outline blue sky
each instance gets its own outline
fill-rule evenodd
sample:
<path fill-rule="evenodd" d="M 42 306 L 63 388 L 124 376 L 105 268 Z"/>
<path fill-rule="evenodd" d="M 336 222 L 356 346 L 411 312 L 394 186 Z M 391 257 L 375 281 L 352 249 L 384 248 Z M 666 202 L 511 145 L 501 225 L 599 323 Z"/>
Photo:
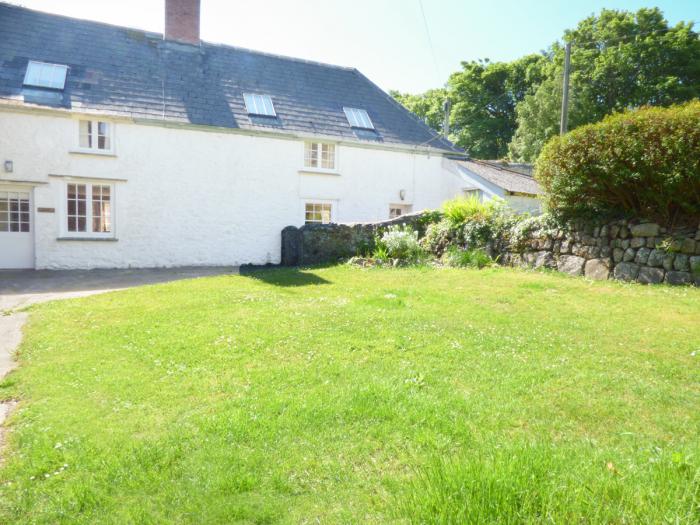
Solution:
<path fill-rule="evenodd" d="M 671 23 L 692 20 L 700 27 L 700 0 L 657 0 L 653 3 L 633 0 L 489 0 L 423 0 L 423 7 L 434 51 L 434 60 L 418 0 L 258 0 L 252 1 L 202 0 L 202 39 L 325 62 L 356 67 L 383 88 L 415 92 L 442 85 L 450 72 L 457 70 L 461 61 L 488 57 L 493 60 L 508 60 L 543 49 L 583 18 L 603 8 L 635 10 L 641 7 L 659 6 Z M 34 9 L 163 32 L 163 0 L 8 0 Z"/>

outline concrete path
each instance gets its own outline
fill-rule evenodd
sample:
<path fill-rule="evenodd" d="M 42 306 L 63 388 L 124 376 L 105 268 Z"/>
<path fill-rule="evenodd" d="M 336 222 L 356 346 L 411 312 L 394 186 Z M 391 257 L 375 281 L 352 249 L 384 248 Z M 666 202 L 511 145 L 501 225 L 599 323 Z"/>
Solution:
<path fill-rule="evenodd" d="M 238 267 L 191 267 L 189 268 L 109 270 L 23 271 L 14 271 L 0 270 L 0 380 L 17 365 L 12 356 L 22 339 L 22 329 L 27 319 L 28 313 L 16 311 L 32 304 L 53 300 L 79 297 L 139 286 L 193 278 L 226 274 L 238 274 Z M 3 443 L 3 422 L 17 402 L 12 401 L 0 404 L 0 449 Z"/>

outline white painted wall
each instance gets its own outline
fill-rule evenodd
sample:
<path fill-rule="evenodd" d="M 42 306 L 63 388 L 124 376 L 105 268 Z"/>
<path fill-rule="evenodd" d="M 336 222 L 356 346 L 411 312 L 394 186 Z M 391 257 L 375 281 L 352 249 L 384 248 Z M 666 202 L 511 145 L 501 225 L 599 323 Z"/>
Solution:
<path fill-rule="evenodd" d="M 520 213 L 529 213 L 534 215 L 538 215 L 542 213 L 542 204 L 541 200 L 533 197 L 518 195 L 506 195 L 504 198 L 509 207 Z"/>
<path fill-rule="evenodd" d="M 56 213 L 34 213 L 36 268 L 154 267 L 196 265 L 231 265 L 280 261 L 280 231 L 287 225 L 303 225 L 303 203 L 307 200 L 332 200 L 336 204 L 335 219 L 339 222 L 366 221 L 388 218 L 390 204 L 400 202 L 399 190 L 406 190 L 405 204 L 412 205 L 414 211 L 436 207 L 459 192 L 459 181 L 455 174 L 444 167 L 440 156 L 345 145 L 337 145 L 338 175 L 302 173 L 304 140 L 165 127 L 127 122 L 115 122 L 115 157 L 72 153 L 78 141 L 78 118 L 53 114 L 0 111 L 0 160 L 13 159 L 14 173 L 0 173 L 0 180 L 31 180 L 39 183 L 34 190 L 34 207 L 56 208 Z M 114 209 L 117 242 L 59 240 L 65 179 L 48 175 L 124 179 L 116 183 Z"/>

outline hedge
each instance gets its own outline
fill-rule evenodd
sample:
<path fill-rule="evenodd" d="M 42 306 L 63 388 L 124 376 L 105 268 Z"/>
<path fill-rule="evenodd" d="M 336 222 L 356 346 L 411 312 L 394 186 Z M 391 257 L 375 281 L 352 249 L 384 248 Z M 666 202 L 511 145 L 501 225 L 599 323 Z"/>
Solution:
<path fill-rule="evenodd" d="M 598 123 L 580 127 L 561 137 L 554 137 L 544 148 L 536 163 L 536 177 L 545 191 L 545 201 L 549 211 L 563 219 L 588 218 L 644 218 L 670 226 L 682 224 L 696 225 L 700 219 L 700 101 L 696 100 L 687 104 L 665 108 L 644 108 L 610 116 Z"/>

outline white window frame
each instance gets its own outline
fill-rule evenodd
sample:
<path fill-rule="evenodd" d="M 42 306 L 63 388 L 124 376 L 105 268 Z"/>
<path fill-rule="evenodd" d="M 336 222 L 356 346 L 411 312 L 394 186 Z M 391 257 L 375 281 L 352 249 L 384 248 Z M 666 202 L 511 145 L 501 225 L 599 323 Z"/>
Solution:
<path fill-rule="evenodd" d="M 76 145 L 73 152 L 78 153 L 87 153 L 101 155 L 114 156 L 115 152 L 116 126 L 114 122 L 102 119 L 83 118 L 76 120 Z M 108 129 L 109 148 L 102 149 L 98 148 L 99 140 L 99 123 L 107 124 Z M 87 147 L 81 145 L 81 126 L 83 122 L 90 122 L 91 127 L 90 138 L 91 146 Z"/>
<path fill-rule="evenodd" d="M 60 222 L 59 235 L 62 238 L 108 239 L 112 239 L 116 238 L 116 184 L 110 180 L 70 178 L 66 180 L 62 183 L 61 202 L 59 218 Z M 68 226 L 68 186 L 69 184 L 86 185 L 86 232 L 69 231 Z M 110 212 L 111 232 L 96 232 L 92 231 L 93 218 L 92 207 L 93 186 L 108 186 L 110 189 Z"/>
<path fill-rule="evenodd" d="M 244 93 L 243 96 L 247 111 L 249 115 L 261 116 L 276 117 L 276 113 L 272 99 L 269 95 L 250 93 Z"/>
<path fill-rule="evenodd" d="M 361 129 L 374 130 L 375 128 L 367 111 L 361 108 L 343 107 L 343 110 L 351 127 Z"/>
<path fill-rule="evenodd" d="M 65 88 L 65 84 L 69 67 L 67 65 L 48 63 L 39 61 L 29 60 L 22 85 L 49 89 L 62 90 Z"/>
<path fill-rule="evenodd" d="M 412 212 L 412 205 L 403 203 L 393 203 L 389 205 L 389 219 L 399 218 L 397 217 L 403 216 Z M 392 216 L 392 209 L 397 209 L 402 210 L 400 214 L 396 216 Z"/>
<path fill-rule="evenodd" d="M 337 174 L 338 172 L 338 147 L 337 143 L 317 141 L 304 141 L 303 146 L 302 171 L 313 172 Z M 329 168 L 321 167 L 321 158 L 323 146 L 329 146 L 333 148 L 333 167 Z M 307 149 L 313 145 L 318 146 L 319 155 L 318 162 L 319 166 L 311 166 L 307 164 Z"/>
<path fill-rule="evenodd" d="M 0 229 L 0 234 L 32 234 L 34 228 L 32 212 L 32 196 L 31 191 L 25 188 L 7 188 L 0 185 L 0 203 L 2 203 L 4 209 L 0 211 L 0 223 L 4 224 L 6 229 Z M 17 201 L 17 211 L 12 211 L 11 201 Z M 16 224 L 17 230 L 12 230 L 12 224 Z M 13 213 L 17 215 L 16 220 L 12 220 Z M 26 229 L 22 228 L 26 225 Z M 23 210 L 23 203 L 25 205 Z"/>
<path fill-rule="evenodd" d="M 306 205 L 330 205 L 330 219 L 329 223 L 337 223 L 337 201 L 334 200 L 314 199 L 303 200 L 302 207 L 302 224 L 329 224 L 327 223 L 311 221 L 313 222 L 307 222 L 306 217 Z"/>

